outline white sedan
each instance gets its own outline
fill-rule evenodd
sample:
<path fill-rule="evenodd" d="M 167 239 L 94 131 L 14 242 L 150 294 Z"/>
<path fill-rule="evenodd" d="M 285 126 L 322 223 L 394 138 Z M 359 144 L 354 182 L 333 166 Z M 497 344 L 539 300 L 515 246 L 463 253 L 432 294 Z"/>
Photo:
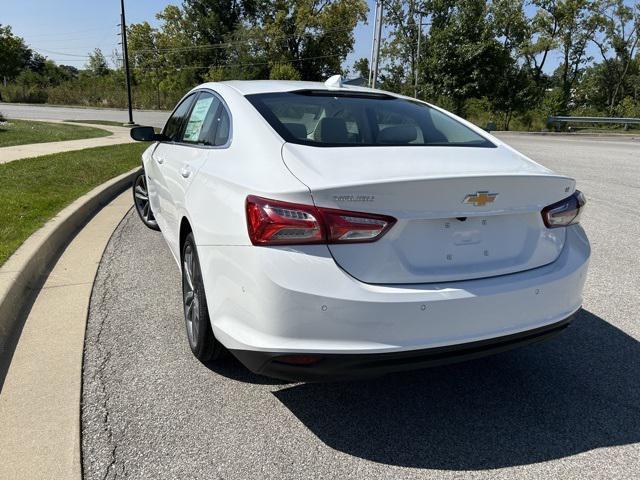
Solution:
<path fill-rule="evenodd" d="M 405 370 L 473 358 L 545 339 L 564 330 L 580 307 L 591 249 L 578 221 L 585 202 L 573 179 L 550 171 L 470 123 L 432 105 L 383 91 L 344 85 L 334 77 L 325 83 L 281 81 L 235 81 L 202 84 L 188 93 L 176 107 L 160 135 L 150 127 L 132 128 L 133 139 L 154 142 L 142 155 L 143 171 L 134 184 L 134 202 L 144 224 L 161 231 L 182 273 L 182 290 L 188 340 L 194 355 L 202 361 L 213 360 L 227 349 L 255 373 L 292 380 L 340 379 Z"/>

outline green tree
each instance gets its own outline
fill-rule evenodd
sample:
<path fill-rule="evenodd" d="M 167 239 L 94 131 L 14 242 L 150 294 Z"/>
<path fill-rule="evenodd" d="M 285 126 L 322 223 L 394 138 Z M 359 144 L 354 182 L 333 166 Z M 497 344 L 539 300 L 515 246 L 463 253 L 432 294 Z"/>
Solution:
<path fill-rule="evenodd" d="M 184 52 L 191 60 L 194 65 L 206 65 L 211 66 L 222 65 L 228 62 L 229 53 L 227 48 L 221 47 L 243 23 L 249 23 L 255 21 L 256 12 L 259 6 L 260 0 L 183 0 L 183 24 L 182 31 L 186 33 L 192 45 L 203 47 Z"/>
<path fill-rule="evenodd" d="M 358 22 L 365 20 L 368 9 L 365 0 L 275 0 L 261 5 L 256 14 L 256 22 L 252 28 L 260 48 L 271 62 L 289 63 L 298 73 L 302 80 L 321 80 L 338 73 L 342 73 L 341 65 L 349 52 L 353 49 L 354 37 L 353 30 Z"/>
<path fill-rule="evenodd" d="M 100 49 L 96 48 L 89 56 L 89 58 L 86 68 L 95 76 L 106 76 L 109 72 L 109 68 L 105 57 Z"/>
<path fill-rule="evenodd" d="M 523 50 L 527 63 L 533 74 L 534 80 L 542 91 L 546 90 L 547 78 L 544 72 L 544 68 L 553 51 L 557 48 L 561 22 L 560 13 L 557 7 L 560 0 L 531 0 L 530 5 L 536 10 L 530 21 L 531 28 L 527 39 L 527 43 Z"/>
<path fill-rule="evenodd" d="M 587 46 L 593 37 L 598 25 L 598 18 L 593 15 L 592 7 L 593 3 L 591 0 L 567 0 L 558 4 L 559 30 L 559 48 L 562 58 L 562 62 L 557 71 L 557 77 L 560 81 L 560 102 L 558 114 L 568 114 L 574 88 L 587 63 L 593 59 L 587 55 Z"/>
<path fill-rule="evenodd" d="M 425 42 L 423 64 L 422 82 L 429 98 L 445 97 L 450 101 L 456 114 L 465 115 L 465 101 L 470 98 L 480 98 L 492 92 L 504 66 L 508 63 L 508 54 L 495 37 L 490 19 L 487 3 L 482 0 L 434 0 L 425 4 L 431 13 L 431 28 Z"/>
<path fill-rule="evenodd" d="M 22 38 L 18 37 L 13 34 L 10 26 L 0 24 L 0 77 L 4 83 L 14 79 L 27 64 L 31 58 L 32 54 L 31 50 L 27 47 Z"/>
<path fill-rule="evenodd" d="M 157 15 L 161 25 L 154 29 L 148 23 L 132 24 L 128 29 L 130 52 L 137 78 L 165 87 L 175 81 L 175 72 L 180 70 L 182 78 L 196 83 L 201 80 L 248 79 L 283 77 L 319 80 L 342 71 L 341 64 L 353 47 L 353 30 L 356 24 L 366 18 L 367 7 L 364 0 L 279 0 L 272 2 L 253 0 L 236 1 L 216 0 L 185 0 L 182 7 L 170 5 Z M 157 72 L 158 81 L 149 79 L 154 76 L 150 72 Z"/>
<path fill-rule="evenodd" d="M 370 68 L 368 59 L 363 57 L 355 61 L 353 67 L 352 65 L 352 70 L 355 75 L 360 78 L 368 79 L 369 73 Z"/>
<path fill-rule="evenodd" d="M 636 3 L 633 7 L 626 4 L 624 0 L 601 0 L 595 4 L 594 8 L 597 21 L 597 31 L 592 40 L 600 51 L 607 77 L 608 89 L 607 107 L 610 115 L 615 113 L 617 102 L 626 96 L 627 92 L 637 90 L 637 86 L 629 86 L 627 80 L 631 78 L 635 78 L 638 73 L 638 61 L 636 55 L 640 40 L 640 3 Z"/>
<path fill-rule="evenodd" d="M 490 19 L 495 36 L 501 43 L 502 53 L 495 57 L 496 61 L 500 61 L 493 82 L 493 86 L 487 94 L 494 111 L 501 114 L 503 119 L 502 127 L 508 131 L 514 113 L 522 114 L 538 102 L 538 91 L 533 80 L 533 74 L 526 60 L 526 50 L 531 31 L 531 27 L 525 13 L 525 5 L 524 0 L 493 0 L 490 11 Z"/>
<path fill-rule="evenodd" d="M 132 70 L 135 83 L 150 87 L 154 92 L 156 108 L 162 108 L 162 99 L 161 82 L 167 76 L 168 68 L 166 57 L 160 50 L 159 44 L 159 31 L 151 26 L 147 21 L 137 24 L 131 24 L 127 30 L 128 43 L 130 55 L 130 66 Z"/>
<path fill-rule="evenodd" d="M 381 77 L 383 88 L 389 88 L 394 84 L 400 93 L 413 95 L 413 86 L 416 72 L 421 61 L 418 57 L 418 35 L 423 31 L 419 26 L 420 20 L 423 16 L 428 18 L 429 14 L 440 7 L 433 2 L 427 2 L 415 0 L 392 0 L 385 3 L 385 22 L 388 32 L 387 38 L 384 40 L 381 54 L 385 61 L 385 65 Z"/>

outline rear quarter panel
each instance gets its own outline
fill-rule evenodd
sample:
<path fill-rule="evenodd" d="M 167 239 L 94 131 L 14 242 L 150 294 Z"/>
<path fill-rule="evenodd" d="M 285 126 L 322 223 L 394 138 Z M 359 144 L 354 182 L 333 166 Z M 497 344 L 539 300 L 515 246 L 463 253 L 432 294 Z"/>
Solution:
<path fill-rule="evenodd" d="M 197 245 L 250 245 L 245 218 L 245 201 L 248 194 L 277 198 L 293 202 L 312 203 L 308 188 L 293 176 L 282 160 L 281 151 L 284 141 L 271 128 L 245 97 L 230 86 L 220 85 L 212 89 L 224 99 L 231 114 L 232 128 L 232 138 L 228 147 L 210 149 L 207 159 L 199 169 L 187 193 L 182 216 L 188 219 L 192 227 Z"/>

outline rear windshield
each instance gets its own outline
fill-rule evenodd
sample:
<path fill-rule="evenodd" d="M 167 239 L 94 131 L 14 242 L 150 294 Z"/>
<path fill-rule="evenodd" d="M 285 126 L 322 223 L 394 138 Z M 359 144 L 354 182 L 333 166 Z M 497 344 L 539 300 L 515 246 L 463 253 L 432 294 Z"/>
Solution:
<path fill-rule="evenodd" d="M 247 95 L 248 99 L 271 125 L 287 142 L 317 146 L 438 146 L 495 147 L 492 143 L 466 126 L 443 113 L 422 103 L 398 98 L 388 95 L 305 90 L 301 91 Z"/>

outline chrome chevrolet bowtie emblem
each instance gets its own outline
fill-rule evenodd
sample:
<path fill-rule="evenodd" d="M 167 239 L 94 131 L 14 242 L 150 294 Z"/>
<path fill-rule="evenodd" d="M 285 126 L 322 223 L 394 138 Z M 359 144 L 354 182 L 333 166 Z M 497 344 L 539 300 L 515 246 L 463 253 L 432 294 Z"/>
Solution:
<path fill-rule="evenodd" d="M 492 203 L 498 195 L 498 193 L 490 193 L 487 191 L 479 191 L 474 194 L 469 194 L 464 198 L 463 203 L 468 204 L 472 204 L 475 206 L 483 206 L 488 203 Z"/>

